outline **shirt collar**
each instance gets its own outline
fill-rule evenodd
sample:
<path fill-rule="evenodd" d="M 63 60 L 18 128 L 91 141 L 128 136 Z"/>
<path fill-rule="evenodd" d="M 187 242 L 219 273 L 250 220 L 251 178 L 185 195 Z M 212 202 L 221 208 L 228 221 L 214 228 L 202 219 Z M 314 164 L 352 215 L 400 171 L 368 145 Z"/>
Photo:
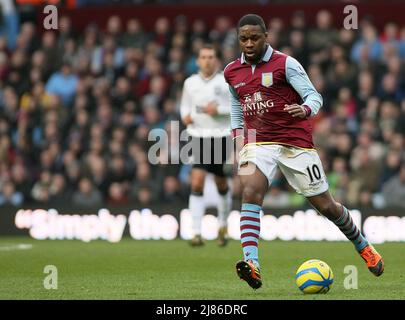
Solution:
<path fill-rule="evenodd" d="M 219 71 L 219 69 L 217 69 L 211 76 L 207 78 L 203 76 L 201 72 L 198 72 L 198 74 L 203 81 L 207 82 L 215 77 Z"/>
<path fill-rule="evenodd" d="M 273 52 L 273 48 L 268 44 L 267 43 L 267 48 L 260 61 L 268 62 L 269 61 L 271 57 Z M 241 63 L 244 64 L 246 63 L 246 61 L 243 53 L 242 52 L 240 59 Z"/>

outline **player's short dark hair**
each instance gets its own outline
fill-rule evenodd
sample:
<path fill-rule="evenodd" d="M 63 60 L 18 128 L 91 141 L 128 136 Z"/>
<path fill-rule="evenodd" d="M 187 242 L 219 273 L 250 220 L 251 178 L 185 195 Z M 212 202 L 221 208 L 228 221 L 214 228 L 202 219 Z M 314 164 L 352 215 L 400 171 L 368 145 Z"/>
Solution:
<path fill-rule="evenodd" d="M 198 56 L 200 52 L 203 49 L 209 49 L 214 51 L 215 55 L 218 59 L 221 59 L 221 54 L 218 48 L 212 44 L 210 43 L 204 43 L 200 48 L 198 52 Z"/>
<path fill-rule="evenodd" d="M 245 15 L 239 20 L 238 25 L 238 30 L 242 27 L 246 25 L 258 25 L 264 33 L 267 32 L 267 29 L 264 21 L 262 17 L 258 15 L 254 14 L 248 14 L 246 15 Z"/>

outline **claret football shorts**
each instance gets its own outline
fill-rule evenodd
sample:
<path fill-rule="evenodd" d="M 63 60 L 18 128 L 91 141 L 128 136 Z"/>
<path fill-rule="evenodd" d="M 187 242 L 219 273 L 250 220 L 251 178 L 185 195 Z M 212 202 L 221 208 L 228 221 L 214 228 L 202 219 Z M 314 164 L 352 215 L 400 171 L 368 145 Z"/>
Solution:
<path fill-rule="evenodd" d="M 306 149 L 290 146 L 275 144 L 246 144 L 239 153 L 239 170 L 242 164 L 249 162 L 254 163 L 259 170 L 267 177 L 270 186 L 276 172 L 277 166 L 286 178 L 289 184 L 299 193 L 307 197 L 316 196 L 328 190 L 328 182 L 318 154 L 315 149 Z"/>

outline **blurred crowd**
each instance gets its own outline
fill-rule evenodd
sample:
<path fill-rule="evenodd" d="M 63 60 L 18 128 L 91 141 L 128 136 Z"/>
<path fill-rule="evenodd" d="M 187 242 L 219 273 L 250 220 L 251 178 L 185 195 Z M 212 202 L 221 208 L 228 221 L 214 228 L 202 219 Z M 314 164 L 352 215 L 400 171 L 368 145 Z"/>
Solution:
<path fill-rule="evenodd" d="M 90 23 L 80 34 L 75 30 L 69 17 L 61 16 L 58 31 L 39 32 L 33 23 L 25 22 L 20 27 L 14 48 L 8 49 L 5 36 L 0 37 L 0 204 L 26 205 L 37 204 L 91 206 L 137 204 L 146 205 L 156 202 L 172 203 L 188 199 L 190 165 L 152 165 L 148 160 L 148 151 L 153 142 L 147 139 L 152 129 L 164 129 L 170 132 L 170 121 L 179 121 L 179 102 L 184 79 L 197 71 L 196 54 L 205 41 L 213 43 L 221 50 L 223 67 L 239 55 L 235 25 L 227 16 L 218 16 L 213 27 L 209 28 L 203 20 L 190 21 L 182 15 L 171 21 L 164 17 L 157 19 L 153 29 L 147 31 L 136 17 L 123 22 L 118 16 L 110 16 L 105 31 Z M 405 72 L 405 28 L 389 22 L 381 29 L 376 28 L 370 18 L 362 20 L 358 30 L 346 30 L 334 25 L 333 17 L 327 10 L 317 12 L 316 25 L 308 25 L 303 12 L 294 12 L 288 24 L 275 17 L 266 17 L 269 29 L 268 41 L 275 48 L 295 57 L 303 64 L 315 86 L 324 98 L 324 106 L 314 121 L 314 139 L 327 173 L 331 190 L 337 199 L 351 206 L 364 207 L 405 206 Z M 265 206 L 274 207 L 302 206 L 304 199 L 292 192 L 284 178 L 279 174 L 265 200 Z M 239 197 L 240 187 L 238 177 L 232 180 L 234 196 Z M 171 158 L 170 149 L 160 151 Z M 169 144 L 179 142 L 169 138 Z"/>

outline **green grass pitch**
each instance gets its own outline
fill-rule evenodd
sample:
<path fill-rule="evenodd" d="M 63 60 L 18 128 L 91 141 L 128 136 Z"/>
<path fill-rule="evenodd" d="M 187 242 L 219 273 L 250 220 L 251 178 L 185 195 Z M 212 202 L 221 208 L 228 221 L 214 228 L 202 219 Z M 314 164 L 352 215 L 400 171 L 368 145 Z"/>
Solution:
<path fill-rule="evenodd" d="M 254 291 L 244 282 L 238 279 L 234 268 L 235 262 L 241 258 L 241 249 L 239 241 L 231 241 L 226 248 L 218 248 L 215 241 L 208 241 L 204 247 L 191 248 L 186 241 L 139 241 L 127 238 L 118 243 L 110 243 L 103 241 L 95 241 L 87 243 L 76 241 L 39 241 L 24 237 L 1 237 L 0 242 L 0 299 L 160 299 L 164 300 L 183 299 L 232 299 L 236 300 L 255 299 L 405 299 L 405 243 L 388 243 L 375 246 L 384 257 L 386 266 L 385 273 L 379 278 L 374 278 L 349 242 L 306 242 L 260 241 L 260 254 L 264 285 L 261 289 Z M 330 292 L 325 295 L 304 295 L 297 288 L 294 280 L 295 272 L 301 263 L 312 258 L 318 258 L 328 263 L 334 271 L 335 280 Z M 58 271 L 58 289 L 45 290 L 43 283 L 45 276 L 44 269 L 45 265 L 55 265 Z M 345 290 L 343 285 L 346 275 L 343 268 L 347 265 L 355 265 L 358 270 L 358 289 Z M 31 244 L 32 248 L 24 250 L 14 250 L 17 244 Z"/>

